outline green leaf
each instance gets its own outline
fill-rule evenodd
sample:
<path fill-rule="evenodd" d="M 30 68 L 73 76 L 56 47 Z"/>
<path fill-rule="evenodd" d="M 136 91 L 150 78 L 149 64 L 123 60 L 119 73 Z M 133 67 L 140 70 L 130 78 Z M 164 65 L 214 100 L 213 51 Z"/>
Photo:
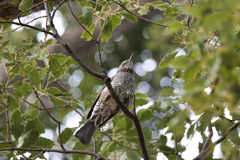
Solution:
<path fill-rule="evenodd" d="M 156 116 L 153 114 L 153 110 L 145 109 L 143 109 L 139 111 L 138 110 L 137 115 L 138 117 L 140 122 L 144 122 L 145 121 L 150 120 Z"/>
<path fill-rule="evenodd" d="M 117 26 L 121 24 L 121 21 L 119 17 L 115 15 L 110 15 L 108 18 L 107 22 L 104 28 L 102 33 L 101 40 L 102 42 L 106 41 L 104 42 L 108 42 L 109 38 L 111 38 L 111 33 Z"/>
<path fill-rule="evenodd" d="M 29 41 L 31 42 L 25 44 L 24 48 L 27 50 L 30 50 L 34 48 L 32 47 L 34 47 L 38 44 L 36 43 L 32 43 L 31 40 L 31 36 Z"/>
<path fill-rule="evenodd" d="M 140 93 L 135 93 L 135 98 L 148 98 L 150 97 L 146 94 Z"/>
<path fill-rule="evenodd" d="M 33 105 L 28 105 L 28 107 L 26 109 L 26 114 L 27 112 L 26 117 L 28 119 L 33 119 L 37 118 L 39 113 L 40 113 L 39 109 L 32 106 Z M 39 104 L 39 100 L 37 99 L 36 98 L 32 104 L 37 107 L 39 107 L 38 102 Z M 35 111 L 32 111 L 33 110 Z M 30 111 L 32 112 L 29 112 Z"/>
<path fill-rule="evenodd" d="M 173 95 L 173 92 L 174 88 L 170 87 L 163 87 L 162 89 L 161 87 L 160 94 L 162 97 L 168 97 Z"/>
<path fill-rule="evenodd" d="M 12 61 L 9 62 L 4 65 L 6 66 L 14 66 L 16 62 L 12 60 Z"/>
<path fill-rule="evenodd" d="M 16 56 L 14 54 L 11 54 L 11 56 L 10 55 L 9 53 L 6 52 L 6 53 L 0 53 L 3 58 L 7 59 L 9 61 L 13 60 L 13 58 L 12 57 Z M 13 56 L 11 57 L 11 56 Z"/>
<path fill-rule="evenodd" d="M 68 58 L 68 57 L 62 54 L 51 54 L 51 56 L 58 60 L 61 64 L 63 64 L 67 62 Z"/>
<path fill-rule="evenodd" d="M 84 24 L 88 27 L 90 27 L 92 25 L 93 17 L 93 11 L 90 7 L 89 10 L 85 13 L 79 17 L 81 23 Z"/>
<path fill-rule="evenodd" d="M 89 2 L 89 0 L 77 0 L 77 2 L 81 4 L 82 7 L 92 7 Z"/>
<path fill-rule="evenodd" d="M 57 59 L 50 55 L 49 58 L 50 56 L 49 65 L 49 71 L 54 71 L 52 72 L 57 71 L 61 68 L 62 68 L 60 63 Z"/>
<path fill-rule="evenodd" d="M 40 84 L 40 77 L 38 72 L 36 68 L 34 67 L 33 67 L 29 75 L 29 79 L 32 85 L 36 87 L 37 89 Z"/>
<path fill-rule="evenodd" d="M 111 142 L 104 142 L 103 145 L 102 145 L 100 150 L 102 151 L 102 156 L 107 156 L 108 155 L 110 151 L 109 152 L 110 146 L 115 142 L 109 141 Z"/>
<path fill-rule="evenodd" d="M 85 29 L 81 37 L 82 38 L 86 38 L 89 42 L 92 38 L 92 37 Z M 94 30 L 94 29 L 96 25 L 96 23 L 92 24 L 88 29 L 88 30 L 92 35 Z"/>
<path fill-rule="evenodd" d="M 135 23 L 137 22 L 137 20 L 136 16 L 135 16 L 132 14 L 124 10 L 125 11 L 121 11 L 120 14 L 128 20 L 129 20 Z"/>
<path fill-rule="evenodd" d="M 86 150 L 86 146 L 78 142 L 76 143 L 75 144 L 75 145 L 73 149 L 74 150 Z M 86 154 L 72 154 L 72 159 L 75 160 L 79 160 L 84 158 L 85 156 L 86 158 Z"/>
<path fill-rule="evenodd" d="M 50 94 L 52 95 L 56 95 L 54 96 L 58 95 L 62 95 L 62 93 L 58 88 L 54 87 L 50 88 L 47 88 L 45 91 Z"/>
<path fill-rule="evenodd" d="M 72 129 L 68 128 L 65 128 L 61 133 L 61 139 L 63 144 L 64 144 L 73 136 L 73 132 Z M 59 138 L 58 136 L 58 140 L 59 142 Z"/>
<path fill-rule="evenodd" d="M 179 57 L 175 57 L 170 63 L 170 66 L 177 70 L 183 70 L 189 68 L 191 63 L 187 56 L 177 56 Z"/>
<path fill-rule="evenodd" d="M 183 78 L 188 82 L 190 82 L 194 80 L 197 74 L 201 67 L 201 62 L 199 61 L 195 61 L 194 64 L 189 67 L 186 71 Z"/>
<path fill-rule="evenodd" d="M 12 114 L 10 121 L 11 129 L 12 133 L 17 141 L 18 139 L 21 135 L 23 133 L 24 127 L 22 124 L 24 120 L 24 117 L 22 117 L 20 112 L 21 111 L 17 110 Z"/>
<path fill-rule="evenodd" d="M 194 129 L 194 125 L 195 127 L 194 123 L 193 126 L 192 124 L 188 130 L 187 135 L 188 140 L 190 137 L 191 134 L 192 136 Z"/>
<path fill-rule="evenodd" d="M 11 144 L 7 143 L 3 143 L 5 144 L 0 144 L 0 149 L 7 148 L 11 148 L 12 147 Z M 1 143 L 1 142 L 0 141 L 0 143 Z"/>
<path fill-rule="evenodd" d="M 66 66 L 69 67 L 72 65 L 78 65 L 78 64 L 72 57 L 68 57 L 68 59 L 66 63 Z"/>
<path fill-rule="evenodd" d="M 22 148 L 29 148 L 30 146 L 35 144 L 38 140 L 40 134 L 38 134 L 40 133 L 34 130 L 33 130 L 29 132 L 24 136 L 23 141 Z"/>
<path fill-rule="evenodd" d="M 191 82 L 185 85 L 180 92 L 183 95 L 190 95 L 195 94 L 204 90 L 204 88 L 205 88 L 211 84 L 211 81 L 209 80 L 198 79 L 196 80 Z"/>
<path fill-rule="evenodd" d="M 135 106 L 142 106 L 148 103 L 149 101 L 145 99 L 141 98 L 135 98 Z"/>
<path fill-rule="evenodd" d="M 52 105 L 64 105 L 66 103 L 64 101 L 54 97 L 50 97 L 50 101 L 54 104 Z"/>
<path fill-rule="evenodd" d="M 183 29 L 183 26 L 180 22 L 176 21 L 178 22 L 174 22 L 168 25 L 168 32 L 170 33 L 174 33 L 178 31 Z"/>
<path fill-rule="evenodd" d="M 0 113 L 1 115 L 4 111 L 5 113 L 5 107 L 2 105 L 0 105 Z M 1 99 L 0 98 L 0 100 L 1 100 Z"/>
<path fill-rule="evenodd" d="M 29 84 L 24 82 L 22 86 L 18 88 L 16 88 L 14 89 L 14 93 L 21 97 L 25 96 L 23 95 L 26 94 L 26 92 L 32 92 L 33 91 L 30 85 Z"/>
<path fill-rule="evenodd" d="M 164 14 L 167 18 L 168 17 L 174 18 L 180 14 L 178 11 L 178 8 L 175 6 L 169 6 Z"/>
<path fill-rule="evenodd" d="M 157 2 L 153 2 L 149 3 L 153 6 L 154 9 L 159 9 L 160 11 L 164 11 L 169 7 L 166 5 L 162 5 L 165 4 L 163 1 L 159 1 Z"/>
<path fill-rule="evenodd" d="M 37 142 L 34 146 L 34 148 L 46 148 L 51 149 L 53 147 L 54 143 L 52 140 L 42 137 L 39 137 Z"/>
<path fill-rule="evenodd" d="M 135 151 L 130 150 L 126 150 L 126 153 L 128 158 L 134 160 L 132 159 L 136 160 L 140 160 L 141 159 L 139 155 L 135 153 Z"/>
<path fill-rule="evenodd" d="M 179 51 L 174 51 L 176 52 L 169 53 L 164 56 L 159 65 L 159 68 L 162 69 L 170 66 L 170 63 L 174 58 L 178 52 Z"/>
<path fill-rule="evenodd" d="M 142 6 L 140 10 L 137 12 L 141 15 L 146 15 L 149 11 L 149 6 L 147 5 L 143 5 L 145 6 Z"/>
<path fill-rule="evenodd" d="M 43 124 L 37 119 L 39 118 L 35 118 L 35 119 L 28 121 L 26 125 L 25 132 L 33 131 L 37 131 L 40 135 L 40 133 L 44 133 L 45 132 L 45 128 Z"/>
<path fill-rule="evenodd" d="M 33 0 L 22 0 L 18 7 L 20 11 L 21 10 L 22 11 L 32 7 L 33 5 Z"/>
<path fill-rule="evenodd" d="M 46 45 L 49 46 L 52 44 L 52 39 L 48 39 L 50 40 L 47 40 Z"/>
<path fill-rule="evenodd" d="M 12 0 L 12 4 L 14 4 L 18 3 L 18 0 Z"/>
<path fill-rule="evenodd" d="M 58 69 L 60 70 L 54 71 L 52 72 L 56 79 L 60 79 L 62 75 L 63 76 L 64 75 L 66 71 L 66 67 L 64 66 L 63 66 Z"/>
<path fill-rule="evenodd" d="M 0 135 L 3 137 L 7 137 L 7 124 L 5 123 L 4 125 L 0 127 Z"/>
<path fill-rule="evenodd" d="M 6 23 L 3 25 L 2 32 L 7 30 L 13 25 L 10 23 Z M 7 21 L 9 21 L 13 22 L 12 21 L 12 18 Z"/>
<path fill-rule="evenodd" d="M 3 42 L 2 46 L 4 46 L 4 47 L 8 45 L 10 42 L 8 39 L 7 41 Z"/>
<path fill-rule="evenodd" d="M 8 105 L 8 109 L 11 111 L 12 111 L 20 106 L 19 105 L 19 104 L 15 98 L 9 95 L 8 96 L 8 100 L 7 101 Z"/>

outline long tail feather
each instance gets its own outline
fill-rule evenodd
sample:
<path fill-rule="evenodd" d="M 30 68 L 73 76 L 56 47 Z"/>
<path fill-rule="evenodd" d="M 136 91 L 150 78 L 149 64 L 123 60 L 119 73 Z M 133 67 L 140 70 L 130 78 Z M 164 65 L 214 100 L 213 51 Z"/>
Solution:
<path fill-rule="evenodd" d="M 80 141 L 82 143 L 85 145 L 89 145 L 92 137 L 95 131 L 96 131 L 96 126 L 95 128 L 94 122 L 87 121 L 75 134 L 75 135 Z"/>

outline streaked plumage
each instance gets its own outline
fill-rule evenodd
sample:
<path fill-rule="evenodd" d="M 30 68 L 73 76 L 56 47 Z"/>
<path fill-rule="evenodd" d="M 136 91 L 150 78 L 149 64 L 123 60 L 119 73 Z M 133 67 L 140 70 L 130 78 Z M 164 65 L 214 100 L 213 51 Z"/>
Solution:
<path fill-rule="evenodd" d="M 75 136 L 85 145 L 89 145 L 89 144 L 94 133 L 97 128 L 102 126 L 106 122 L 114 116 L 120 111 L 120 109 L 117 104 L 110 95 L 110 94 L 105 84 L 96 99 L 92 107 L 89 112 L 87 117 L 87 121 L 80 129 L 75 132 Z M 133 63 L 132 61 L 133 55 L 132 55 L 129 60 L 126 60 L 121 63 L 118 71 L 114 77 L 112 77 L 111 85 L 121 101 L 125 104 L 126 108 L 130 105 L 133 100 L 134 95 L 135 91 L 135 84 L 133 67 Z"/>

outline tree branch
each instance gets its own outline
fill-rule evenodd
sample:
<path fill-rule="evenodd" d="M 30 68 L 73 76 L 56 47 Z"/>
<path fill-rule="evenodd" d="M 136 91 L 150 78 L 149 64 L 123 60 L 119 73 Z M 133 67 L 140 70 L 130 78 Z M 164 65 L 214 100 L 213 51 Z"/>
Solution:
<path fill-rule="evenodd" d="M 128 110 L 124 104 L 120 100 L 117 96 L 111 85 L 111 79 L 105 75 L 107 78 L 104 79 L 104 81 L 109 91 L 111 96 L 117 103 L 121 109 L 128 117 L 132 119 L 135 125 L 137 131 L 138 137 L 140 144 L 144 160 L 149 160 L 148 152 L 147 151 L 144 138 L 140 123 L 138 118 L 137 115 L 135 115 Z"/>
<path fill-rule="evenodd" d="M 230 128 L 227 134 L 220 138 L 216 141 L 215 141 L 213 146 L 214 148 L 217 144 L 221 143 L 224 139 L 226 139 L 229 134 L 230 133 L 240 125 L 240 122 L 239 121 L 236 123 L 231 127 Z M 209 135 L 208 138 L 204 145 L 204 149 L 205 147 L 206 149 L 201 151 L 199 155 L 192 160 L 200 160 L 204 159 L 204 158 L 209 150 L 210 150 L 210 147 L 205 146 L 205 145 L 209 138 Z"/>
<path fill-rule="evenodd" d="M 36 27 L 22 23 L 15 22 L 9 21 L 0 21 L 0 23 L 8 23 L 18 25 L 27 27 L 41 32 L 52 35 L 53 37 L 54 35 L 54 34 L 50 32 Z M 1 32 L 0 34 L 2 34 Z"/>
<path fill-rule="evenodd" d="M 146 147 L 140 123 L 137 116 L 131 113 L 119 99 L 116 94 L 111 85 L 111 81 L 109 77 L 107 76 L 105 72 L 104 72 L 101 74 L 96 72 L 92 70 L 86 65 L 81 61 L 81 59 L 76 56 L 70 48 L 62 39 L 59 35 L 52 21 L 50 11 L 48 6 L 46 2 L 44 2 L 44 4 L 48 20 L 50 27 L 54 35 L 54 39 L 55 37 L 60 43 L 68 52 L 76 61 L 82 68 L 90 74 L 94 76 L 103 80 L 104 80 L 105 83 L 109 91 L 111 96 L 117 103 L 127 116 L 133 120 L 137 131 L 140 144 L 143 156 L 145 160 L 149 160 L 149 158 Z"/>
<path fill-rule="evenodd" d="M 37 149 L 21 148 L 16 148 L 12 147 L 14 148 L 6 148 L 0 149 L 0 151 L 27 151 L 32 152 L 30 151 L 39 152 L 54 152 L 66 154 L 85 154 L 93 156 L 99 158 L 97 159 L 106 160 L 110 160 L 107 158 L 103 157 L 98 154 L 91 152 L 87 151 L 73 150 L 66 150 L 50 149 Z"/>

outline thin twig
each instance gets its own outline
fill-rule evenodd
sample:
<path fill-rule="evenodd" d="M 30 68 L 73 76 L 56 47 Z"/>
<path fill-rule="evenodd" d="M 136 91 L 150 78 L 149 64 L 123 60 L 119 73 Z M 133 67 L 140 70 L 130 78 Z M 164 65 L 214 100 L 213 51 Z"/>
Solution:
<path fill-rule="evenodd" d="M 227 134 L 223 136 L 216 141 L 214 143 L 212 147 L 214 147 L 218 144 L 220 143 L 227 138 L 227 137 L 231 132 L 232 131 L 237 128 L 240 124 L 239 120 L 237 123 L 236 123 L 231 127 L 230 128 Z M 192 160 L 200 160 L 204 159 L 204 158 L 209 150 L 210 150 L 210 147 L 206 148 L 203 152 L 202 150 L 199 155 Z"/>
<path fill-rule="evenodd" d="M 240 119 L 234 119 L 232 120 L 223 116 L 218 116 L 221 118 L 228 120 L 229 122 L 233 122 L 238 120 Z"/>
<path fill-rule="evenodd" d="M 79 20 L 75 15 L 72 10 L 69 4 L 68 0 L 67 1 L 67 3 L 71 13 L 73 16 L 77 21 L 82 28 L 88 33 L 97 44 L 99 43 L 98 40 L 95 39 L 93 35 L 89 32 L 85 26 L 83 25 L 82 24 Z"/>
<path fill-rule="evenodd" d="M 105 72 L 103 68 L 101 56 L 100 47 L 100 43 L 97 43 L 97 46 L 99 58 L 99 63 L 103 73 Z M 102 34 L 104 28 L 106 24 L 106 22 L 108 18 L 107 16 L 104 21 L 103 26 L 101 29 L 100 33 L 97 39 L 98 42 L 101 41 L 99 40 Z"/>
<path fill-rule="evenodd" d="M 67 154 L 84 154 L 93 156 L 99 158 L 97 159 L 108 160 L 110 159 L 103 157 L 98 154 L 91 152 L 87 151 L 75 150 L 67 150 L 51 149 L 37 149 L 21 148 L 17 148 L 13 147 L 11 148 L 4 148 L 0 149 L 0 151 L 25 151 L 34 152 L 32 151 L 37 152 L 53 152 Z"/>
<path fill-rule="evenodd" d="M 87 72 L 92 75 L 98 78 L 103 79 L 104 79 L 103 74 L 96 72 L 90 69 L 86 64 L 82 62 L 82 60 L 78 57 L 76 55 L 71 49 L 63 40 L 59 35 L 54 25 L 51 20 L 50 10 L 49 10 L 48 6 L 45 1 L 45 3 L 44 3 L 47 16 L 51 29 L 53 32 L 53 37 L 57 39 L 57 40 L 65 49 L 76 62 Z"/>
<path fill-rule="evenodd" d="M 38 109 L 40 108 L 36 106 L 22 98 L 17 94 L 13 92 L 6 88 L 7 91 L 15 95 L 16 96 L 29 105 L 30 105 L 36 108 L 37 109 Z"/>
<path fill-rule="evenodd" d="M 106 24 L 106 22 L 108 18 L 107 16 L 104 20 L 103 26 L 97 39 L 98 42 L 102 34 L 104 28 Z"/>
<path fill-rule="evenodd" d="M 60 130 L 61 130 L 60 128 L 61 126 L 59 121 L 54 118 L 46 108 L 43 102 L 40 98 L 37 91 L 36 90 L 31 83 L 28 77 L 24 71 L 18 63 L 15 58 L 13 58 L 11 54 L 8 50 L 7 48 L 3 48 L 8 51 L 9 54 L 15 62 L 23 74 L 24 76 L 27 80 L 29 84 L 33 90 L 37 98 L 43 107 L 44 109 L 52 120 L 56 122 L 58 125 L 59 139 L 61 148 L 64 150 L 65 150 L 62 143 L 61 138 L 61 134 Z M 15 56 L 17 56 L 17 52 L 18 53 L 17 51 Z M 44 3 L 46 3 L 45 1 Z"/>
<path fill-rule="evenodd" d="M 41 156 L 46 152 L 44 151 L 41 152 L 37 155 L 32 158 L 33 159 L 35 159 Z"/>
<path fill-rule="evenodd" d="M 0 34 L 9 33 L 13 32 L 22 27 L 23 26 L 20 26 L 12 30 L 8 31 L 1 32 Z M 24 24 L 28 24 L 38 19 L 46 17 L 47 16 L 41 16 L 36 18 L 35 18 L 30 21 Z"/>
<path fill-rule="evenodd" d="M 54 35 L 54 34 L 50 32 L 36 27 L 29 25 L 21 23 L 8 21 L 0 21 L 0 23 L 4 23 L 2 24 L 7 23 L 18 25 L 27 27 L 41 32 L 52 35 L 53 37 Z M 1 32 L 0 34 L 2 34 Z"/>
<path fill-rule="evenodd" d="M 30 8 L 29 8 L 25 10 L 24 10 L 17 15 L 17 19 L 19 20 L 19 23 L 22 23 L 20 19 L 21 15 L 25 12 L 32 9 L 33 8 L 47 1 L 43 1 L 41 2 L 40 2 L 36 4 Z"/>
<path fill-rule="evenodd" d="M 113 0 L 112 2 L 116 3 L 118 5 L 129 13 L 133 15 L 134 15 L 134 16 L 149 22 L 159 26 L 165 27 L 169 27 L 166 25 L 160 24 L 153 21 L 145 18 L 141 16 L 134 13 L 133 13 L 126 8 L 122 3 L 117 2 Z"/>
<path fill-rule="evenodd" d="M 81 116 L 84 121 L 86 121 L 85 117 L 76 109 L 73 107 L 73 95 L 72 98 L 71 105 L 69 107 L 71 108 Z M 72 94 L 72 93 L 71 92 L 71 94 Z"/>
<path fill-rule="evenodd" d="M 7 131 L 8 143 L 11 144 L 12 147 L 15 147 L 14 144 L 11 139 L 10 126 L 9 119 L 9 115 L 8 111 L 9 113 L 8 104 L 6 100 L 5 100 L 2 94 L 0 95 L 2 96 L 4 103 L 5 101 L 5 113 L 6 117 Z M 17 152 L 22 155 L 25 159 L 26 159 L 28 158 L 24 155 L 23 155 L 24 154 L 20 151 Z"/>
<path fill-rule="evenodd" d="M 95 13 L 93 12 L 94 15 L 99 18 L 103 20 L 105 20 L 105 19 L 99 16 Z"/>
<path fill-rule="evenodd" d="M 232 131 L 237 128 L 240 124 L 239 120 L 237 123 L 236 123 L 231 127 L 230 128 L 227 134 L 223 136 L 213 143 L 216 145 L 223 141 L 231 132 Z"/>
<path fill-rule="evenodd" d="M 58 106 L 46 107 L 46 109 L 52 109 L 65 107 L 69 107 L 69 105 L 65 105 L 61 106 Z M 37 110 L 46 110 L 43 108 L 37 108 L 33 109 L 23 114 L 24 115 L 25 115 Z"/>
<path fill-rule="evenodd" d="M 59 9 L 66 0 L 63 0 L 56 8 L 53 12 L 51 21 L 53 21 L 53 19 L 57 10 Z"/>

